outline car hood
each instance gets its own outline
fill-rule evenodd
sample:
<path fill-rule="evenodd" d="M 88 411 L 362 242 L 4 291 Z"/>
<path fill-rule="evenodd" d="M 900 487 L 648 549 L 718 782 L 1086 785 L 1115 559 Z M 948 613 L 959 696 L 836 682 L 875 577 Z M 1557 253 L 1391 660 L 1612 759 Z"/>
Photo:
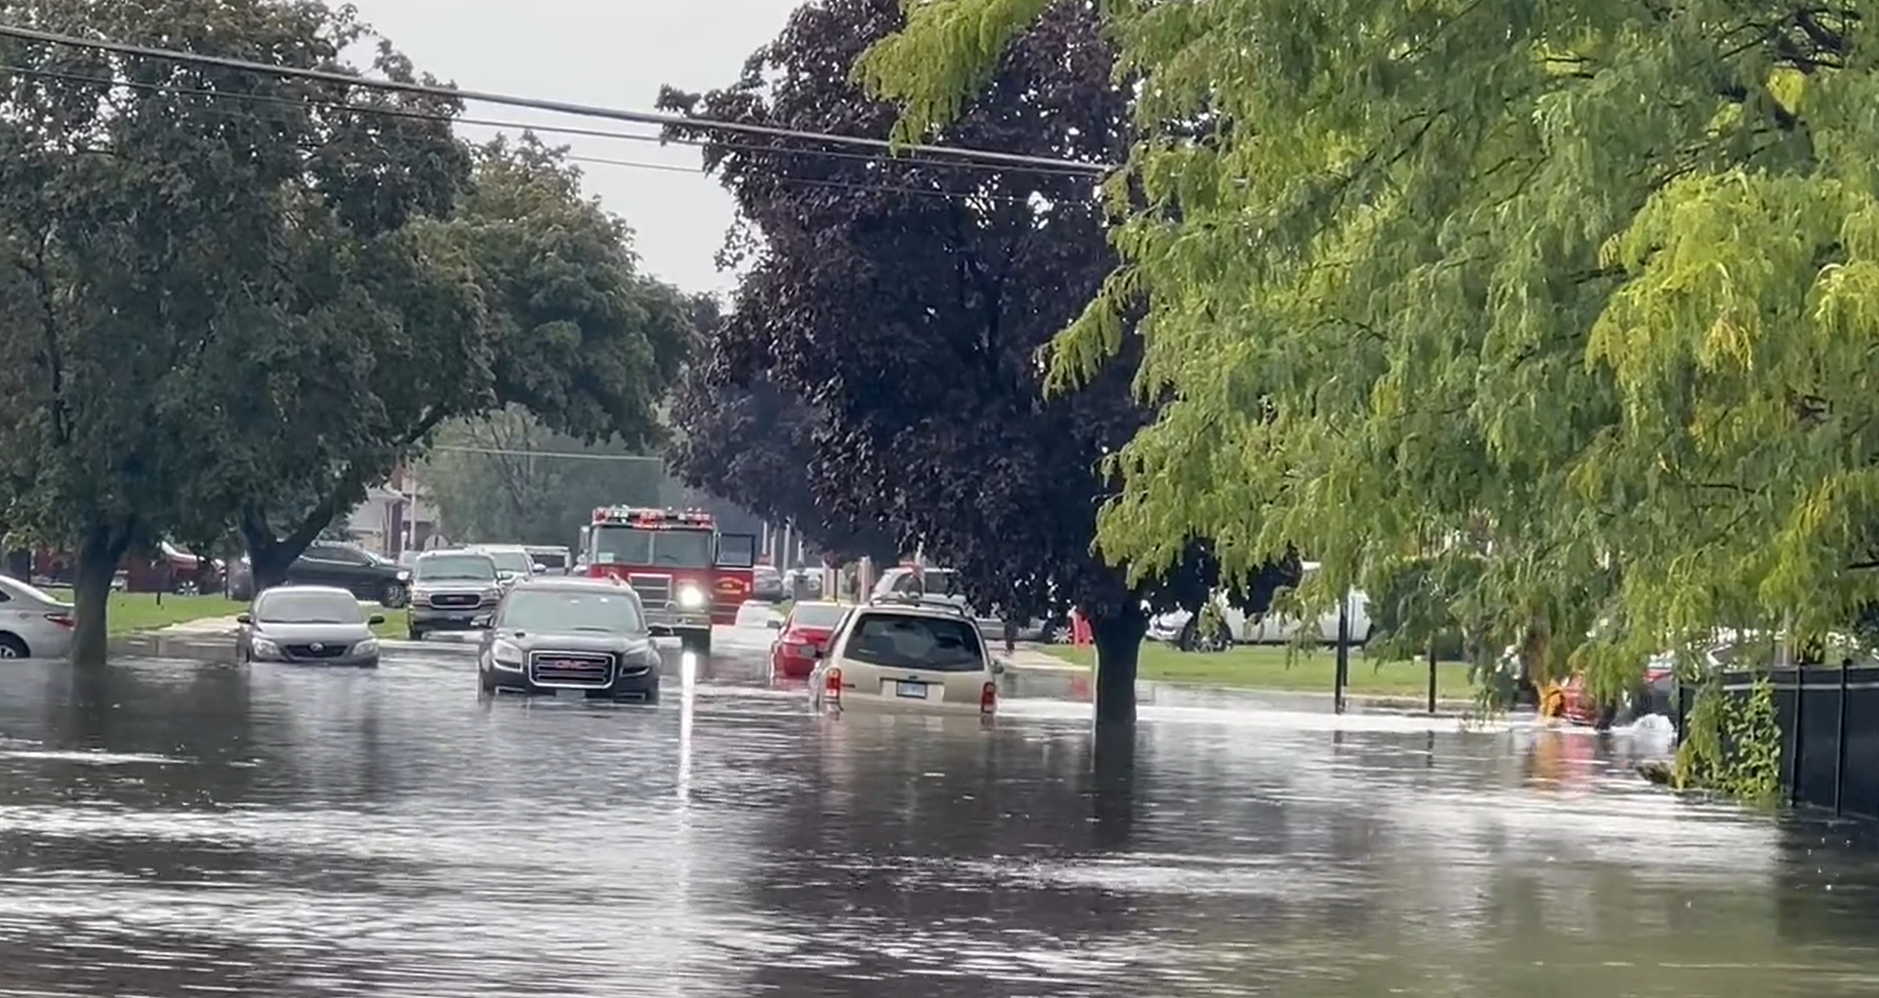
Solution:
<path fill-rule="evenodd" d="M 256 626 L 254 634 L 278 642 L 305 643 L 355 643 L 373 636 L 367 624 L 299 624 L 261 623 Z"/>
<path fill-rule="evenodd" d="M 654 651 L 653 637 L 645 634 L 635 635 L 600 634 L 590 632 L 554 633 L 503 631 L 491 636 L 496 640 L 503 640 L 513 643 L 525 651 L 572 651 L 609 652 L 627 655 Z"/>

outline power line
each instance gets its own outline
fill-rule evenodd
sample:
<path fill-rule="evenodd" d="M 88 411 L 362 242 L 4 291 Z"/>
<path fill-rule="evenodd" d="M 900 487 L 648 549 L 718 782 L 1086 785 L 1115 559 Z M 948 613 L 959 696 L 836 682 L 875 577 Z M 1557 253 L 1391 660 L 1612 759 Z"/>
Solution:
<path fill-rule="evenodd" d="M 0 64 L 0 72 L 53 78 L 105 86 L 121 86 L 149 92 L 257 102 L 272 106 L 317 107 L 441 123 L 480 123 L 532 131 L 543 130 L 525 123 L 474 121 L 401 109 L 336 101 L 190 88 L 140 81 L 117 81 L 100 77 Z M 959 199 L 1011 204 L 1030 204 L 1030 198 L 941 188 L 928 188 L 781 175 L 767 178 L 778 184 L 864 193 L 896 194 L 952 200 Z M 710 177 L 703 167 L 570 154 L 564 157 L 570 162 Z M 794 150 L 744 144 L 741 148 L 780 153 L 841 157 L 866 161 L 957 168 L 989 168 L 982 164 L 918 162 L 902 159 L 883 160 L 878 156 L 817 150 Z M 657 142 L 661 137 L 580 129 L 562 129 L 604 137 Z M 196 109 L 200 113 L 232 115 L 237 112 L 212 107 Z M 702 141 L 685 141 L 677 144 L 700 147 L 714 144 Z"/>
<path fill-rule="evenodd" d="M 58 33 L 0 23 L 0 36 L 130 56 L 213 66 L 245 72 L 316 81 L 375 91 L 458 101 L 469 101 L 638 124 L 711 130 L 858 146 L 887 151 L 958 157 L 1008 165 L 1057 167 L 1100 175 L 1116 169 L 1114 165 L 962 147 L 921 144 L 896 144 L 885 140 L 651 112 L 645 112 L 400 81 L 376 79 L 341 72 L 268 64 L 245 60 Z"/>
<path fill-rule="evenodd" d="M 146 81 L 126 80 L 0 63 L 0 72 L 151 92 L 219 99 L 236 99 L 289 107 L 314 107 L 409 120 L 653 144 L 801 156 L 875 164 L 969 170 L 1019 170 L 1053 176 L 1091 177 L 1087 170 L 1050 166 L 1018 167 L 971 161 L 948 162 L 901 156 L 667 136 L 660 134 L 552 125 L 435 113 L 408 108 L 366 104 L 307 96 L 294 97 L 192 87 Z"/>
<path fill-rule="evenodd" d="M 657 456 L 592 454 L 591 453 L 482 447 L 437 445 L 429 449 L 436 452 L 462 453 L 492 456 L 504 456 L 627 462 L 652 462 L 664 467 L 665 459 Z"/>

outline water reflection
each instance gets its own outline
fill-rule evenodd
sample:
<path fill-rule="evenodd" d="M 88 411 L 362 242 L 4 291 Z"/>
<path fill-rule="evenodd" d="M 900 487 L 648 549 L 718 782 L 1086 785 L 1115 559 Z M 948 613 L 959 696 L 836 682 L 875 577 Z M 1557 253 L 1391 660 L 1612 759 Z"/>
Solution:
<path fill-rule="evenodd" d="M 741 995 L 1052 996 L 1289 995 L 1857 995 L 1875 978 L 1879 859 L 1866 832 L 1674 801 L 1629 775 L 1634 759 L 1665 749 L 1644 736 L 1505 729 L 1465 731 L 1450 721 L 1148 706 L 1136 732 L 1091 731 L 1080 708 L 1014 699 L 999 719 L 809 715 L 796 692 L 761 689 L 762 665 L 750 651 L 672 665 L 666 702 L 656 709 L 555 702 L 478 704 L 465 654 L 430 649 L 392 654 L 378 674 L 138 660 L 91 679 L 32 662 L 0 674 L 0 994 L 187 994 L 217 988 L 274 995 Z"/>

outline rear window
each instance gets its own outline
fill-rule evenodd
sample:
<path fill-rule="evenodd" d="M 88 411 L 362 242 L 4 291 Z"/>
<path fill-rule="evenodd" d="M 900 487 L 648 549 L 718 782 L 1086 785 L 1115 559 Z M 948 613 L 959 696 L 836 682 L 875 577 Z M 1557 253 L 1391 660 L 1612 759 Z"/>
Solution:
<path fill-rule="evenodd" d="M 789 620 L 794 625 L 815 628 L 832 628 L 838 624 L 847 611 L 846 607 L 834 604 L 800 604 L 794 608 Z"/>
<path fill-rule="evenodd" d="M 865 664 L 884 667 L 947 672 L 972 672 L 984 669 L 985 659 L 976 624 L 960 618 L 915 616 L 900 614 L 866 614 L 859 619 L 849 633 L 841 656 Z"/>

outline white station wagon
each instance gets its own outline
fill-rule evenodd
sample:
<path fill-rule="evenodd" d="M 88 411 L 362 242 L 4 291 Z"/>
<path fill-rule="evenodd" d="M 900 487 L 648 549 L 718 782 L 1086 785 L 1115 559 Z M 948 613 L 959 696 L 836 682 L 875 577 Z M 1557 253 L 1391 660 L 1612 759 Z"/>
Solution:
<path fill-rule="evenodd" d="M 988 649 L 973 618 L 953 605 L 938 600 L 888 597 L 855 609 L 821 649 L 809 682 L 812 706 L 819 710 L 872 710 L 994 714 L 997 702 L 997 675 L 1003 671 Z"/>

